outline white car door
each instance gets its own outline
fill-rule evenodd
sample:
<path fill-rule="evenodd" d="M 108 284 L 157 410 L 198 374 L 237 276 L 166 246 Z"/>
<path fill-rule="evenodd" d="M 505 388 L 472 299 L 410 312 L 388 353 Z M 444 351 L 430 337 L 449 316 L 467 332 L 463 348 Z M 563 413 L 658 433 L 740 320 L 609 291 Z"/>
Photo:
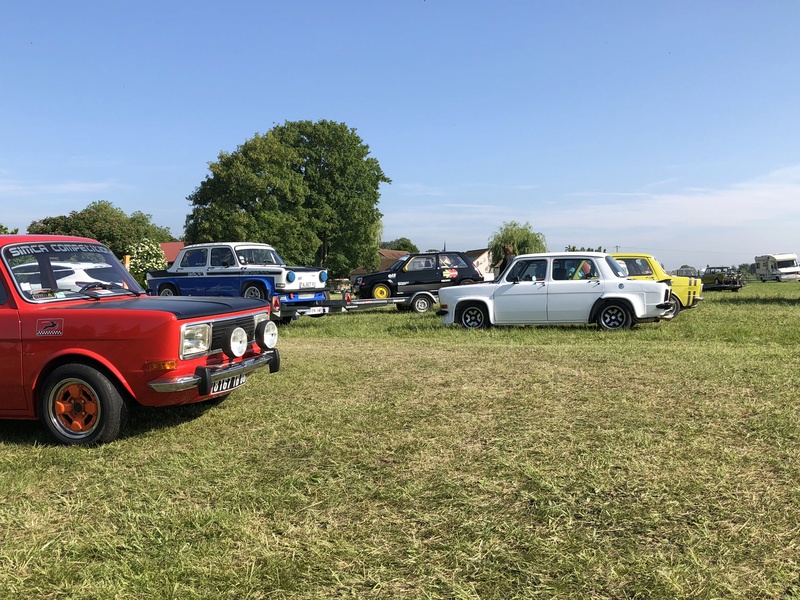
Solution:
<path fill-rule="evenodd" d="M 599 271 L 593 259 L 578 255 L 574 258 L 553 258 L 551 275 L 548 285 L 548 303 L 547 308 L 548 322 L 557 323 L 588 323 L 590 312 L 597 299 L 603 294 L 603 284 L 600 278 Z"/>
<path fill-rule="evenodd" d="M 498 282 L 494 295 L 495 324 L 510 324 L 543 323 L 547 322 L 548 289 L 545 280 L 547 269 L 547 259 L 518 259 L 507 272 L 506 276 L 503 281 Z"/>

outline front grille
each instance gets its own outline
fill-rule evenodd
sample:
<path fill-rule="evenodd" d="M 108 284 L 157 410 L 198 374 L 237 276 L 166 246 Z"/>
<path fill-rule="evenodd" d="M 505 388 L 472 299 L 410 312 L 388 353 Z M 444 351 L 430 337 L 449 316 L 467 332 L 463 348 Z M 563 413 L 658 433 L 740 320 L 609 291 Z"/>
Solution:
<path fill-rule="evenodd" d="M 248 337 L 248 341 L 252 342 L 255 338 L 255 320 L 253 315 L 212 322 L 212 338 L 210 352 L 220 351 L 223 346 L 223 341 L 229 337 L 231 331 L 237 327 L 244 329 Z"/>

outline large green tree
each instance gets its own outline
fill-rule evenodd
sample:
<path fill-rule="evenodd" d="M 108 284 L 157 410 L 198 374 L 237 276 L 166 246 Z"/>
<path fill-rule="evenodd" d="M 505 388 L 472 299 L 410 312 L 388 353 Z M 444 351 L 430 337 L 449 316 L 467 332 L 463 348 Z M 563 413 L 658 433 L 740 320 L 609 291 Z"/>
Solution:
<path fill-rule="evenodd" d="M 287 122 L 247 141 L 231 153 L 220 153 L 218 161 L 209 165 L 210 174 L 188 199 L 193 207 L 186 220 L 185 240 L 190 243 L 206 241 L 257 241 L 273 244 L 288 262 L 326 266 L 334 276 L 347 275 L 352 268 L 359 266 L 373 267 L 377 266 L 382 216 L 377 207 L 380 183 L 390 183 L 376 159 L 369 156 L 369 148 L 354 130 L 341 123 L 323 120 Z"/>
<path fill-rule="evenodd" d="M 175 239 L 168 229 L 153 224 L 151 215 L 136 211 L 129 216 L 123 211 L 107 201 L 102 200 L 91 203 L 81 211 L 73 211 L 66 215 L 45 218 L 31 223 L 28 227 L 28 233 L 37 234 L 72 235 L 93 238 L 107 245 L 118 258 L 130 253 L 134 245 L 146 238 L 155 242 L 171 241 Z"/>
<path fill-rule="evenodd" d="M 502 226 L 497 230 L 489 240 L 489 247 L 492 257 L 492 265 L 497 264 L 504 256 L 502 246 L 509 243 L 513 249 L 515 254 L 523 254 L 543 252 L 547 251 L 546 243 L 544 234 L 532 231 L 532 226 L 527 221 L 524 225 L 512 220 L 511 222 L 504 222 Z"/>
<path fill-rule="evenodd" d="M 379 246 L 383 249 L 408 251 L 410 253 L 418 253 L 419 251 L 418 247 L 409 240 L 411 239 L 404 237 L 386 242 L 382 242 Z"/>

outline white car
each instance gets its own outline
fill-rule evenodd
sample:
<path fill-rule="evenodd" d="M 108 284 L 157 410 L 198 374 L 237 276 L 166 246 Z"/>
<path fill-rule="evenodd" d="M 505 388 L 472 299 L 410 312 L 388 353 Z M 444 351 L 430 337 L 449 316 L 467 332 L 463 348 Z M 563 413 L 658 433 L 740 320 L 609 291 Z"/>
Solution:
<path fill-rule="evenodd" d="M 566 252 L 519 255 L 495 281 L 440 289 L 439 295 L 440 308 L 437 312 L 444 324 L 457 323 L 467 328 L 478 329 L 494 325 L 551 324 L 585 324 L 596 323 L 601 329 L 614 330 L 628 328 L 637 323 L 652 322 L 668 318 L 671 289 L 667 283 L 628 279 L 625 271 L 609 254 L 597 252 Z"/>
<path fill-rule="evenodd" d="M 121 280 L 112 265 L 105 263 L 83 262 L 51 261 L 53 275 L 57 289 L 76 292 L 88 285 L 93 283 L 108 284 L 121 284 Z M 42 281 L 41 268 L 38 262 L 33 261 L 11 267 L 15 277 L 26 290 L 38 290 L 50 286 Z"/>

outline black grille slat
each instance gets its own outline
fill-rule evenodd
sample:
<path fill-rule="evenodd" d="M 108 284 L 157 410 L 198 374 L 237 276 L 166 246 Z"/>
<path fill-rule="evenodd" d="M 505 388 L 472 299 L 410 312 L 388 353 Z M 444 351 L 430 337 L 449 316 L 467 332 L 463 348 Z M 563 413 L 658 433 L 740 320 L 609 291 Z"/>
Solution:
<path fill-rule="evenodd" d="M 227 338 L 232 330 L 237 327 L 241 327 L 247 334 L 249 342 L 255 341 L 255 320 L 253 316 L 248 316 L 225 320 L 215 321 L 211 323 L 212 327 L 211 352 L 220 351 L 223 345 L 223 340 Z"/>

